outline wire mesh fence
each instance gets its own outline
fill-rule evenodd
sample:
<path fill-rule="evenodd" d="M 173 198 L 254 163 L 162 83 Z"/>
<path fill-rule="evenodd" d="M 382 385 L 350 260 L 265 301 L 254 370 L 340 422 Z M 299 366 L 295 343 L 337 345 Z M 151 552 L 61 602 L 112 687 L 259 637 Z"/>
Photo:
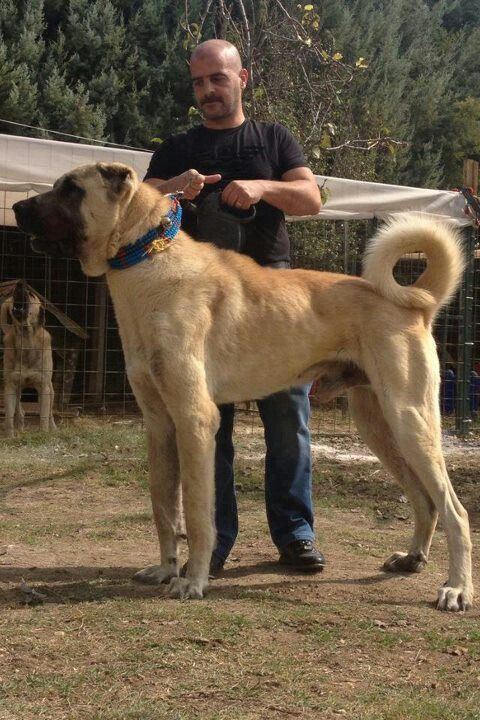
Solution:
<path fill-rule="evenodd" d="M 65 421 L 80 414 L 131 416 L 139 413 L 126 374 L 122 349 L 111 301 L 103 278 L 85 278 L 76 260 L 48 257 L 33 252 L 26 236 L 14 227 L 5 224 L 0 230 L 0 304 L 11 297 L 18 280 L 24 280 L 45 306 L 45 327 L 51 337 L 53 368 L 54 413 L 57 420 Z M 467 267 L 459 293 L 440 314 L 434 327 L 442 373 L 440 403 L 445 425 L 461 434 L 479 428 L 480 390 L 480 261 L 476 252 L 476 234 L 468 228 L 464 233 Z M 314 221 L 307 223 L 292 223 L 289 228 L 292 244 L 292 266 L 360 275 L 362 254 L 367 240 L 375 229 L 373 221 Z M 312 430 L 318 433 L 345 433 L 352 429 L 346 398 L 338 398 L 330 404 L 320 406 L 315 400 L 315 383 L 311 390 Z M 403 258 L 395 268 L 396 279 L 403 284 L 411 284 L 425 268 L 425 259 L 417 254 Z M 22 403 L 33 423 L 38 411 L 38 392 L 25 379 L 21 393 Z M 253 423 L 259 422 L 254 404 L 241 406 Z M 5 411 L 4 394 L 0 398 L 0 415 Z M 2 369 L 1 390 L 5 388 L 5 373 Z M 2 344 L 0 351 L 5 361 L 5 349 Z"/>

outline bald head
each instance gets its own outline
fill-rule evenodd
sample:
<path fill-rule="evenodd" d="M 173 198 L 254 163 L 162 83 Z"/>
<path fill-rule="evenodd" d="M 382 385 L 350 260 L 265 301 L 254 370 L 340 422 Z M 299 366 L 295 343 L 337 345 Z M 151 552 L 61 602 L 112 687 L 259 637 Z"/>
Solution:
<path fill-rule="evenodd" d="M 243 122 L 244 116 L 242 102 L 242 94 L 247 84 L 248 72 L 242 65 L 241 59 L 237 49 L 234 45 L 224 40 L 213 39 L 204 42 L 197 46 L 190 59 L 190 69 L 194 94 L 198 105 L 202 113 L 206 127 L 219 129 L 239 126 Z"/>
<path fill-rule="evenodd" d="M 225 40 L 217 39 L 213 39 L 202 42 L 198 45 L 193 52 L 190 59 L 190 64 L 194 63 L 198 60 L 215 61 L 221 60 L 232 70 L 238 72 L 242 69 L 242 62 L 237 48 L 231 43 Z"/>

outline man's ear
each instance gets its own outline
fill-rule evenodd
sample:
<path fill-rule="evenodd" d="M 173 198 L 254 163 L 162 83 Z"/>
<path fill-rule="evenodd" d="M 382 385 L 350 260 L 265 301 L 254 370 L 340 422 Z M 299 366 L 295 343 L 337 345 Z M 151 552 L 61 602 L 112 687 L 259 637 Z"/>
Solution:
<path fill-rule="evenodd" d="M 138 181 L 135 171 L 129 166 L 119 163 L 106 163 L 98 162 L 97 168 L 102 177 L 107 183 L 109 191 L 116 197 L 123 195 L 126 191 L 134 189 Z"/>
<path fill-rule="evenodd" d="M 248 83 L 248 78 L 249 76 L 248 71 L 246 68 L 242 68 L 242 69 L 239 74 L 239 75 L 241 82 L 241 89 L 245 89 Z"/>

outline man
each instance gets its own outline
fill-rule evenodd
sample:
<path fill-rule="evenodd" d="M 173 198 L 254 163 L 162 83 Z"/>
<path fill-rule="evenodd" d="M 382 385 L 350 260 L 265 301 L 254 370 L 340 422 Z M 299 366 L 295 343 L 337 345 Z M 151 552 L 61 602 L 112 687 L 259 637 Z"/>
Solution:
<path fill-rule="evenodd" d="M 200 205 L 211 192 L 221 191 L 221 202 L 236 212 L 249 211 L 255 205 L 255 219 L 244 227 L 244 242 L 241 250 L 263 266 L 289 268 L 290 253 L 284 214 L 305 215 L 318 213 L 321 206 L 319 189 L 298 145 L 287 129 L 277 123 L 262 123 L 245 119 L 241 96 L 247 84 L 248 74 L 235 47 L 224 40 L 210 40 L 200 44 L 191 55 L 190 69 L 196 101 L 203 115 L 203 124 L 183 133 L 169 137 L 153 155 L 145 180 L 165 193 L 183 190 L 185 199 Z M 266 449 L 265 478 L 266 508 L 271 536 L 280 553 L 280 562 L 302 571 L 321 571 L 325 564 L 324 557 L 314 546 L 310 448 L 308 387 L 304 386 L 257 401 L 265 432 Z M 217 435 L 215 464 L 217 545 L 212 556 L 210 571 L 212 576 L 218 575 L 237 537 L 238 521 L 233 469 L 234 450 L 232 441 L 234 405 L 220 406 L 221 422 Z M 198 239 L 195 214 L 186 206 L 182 228 Z"/>

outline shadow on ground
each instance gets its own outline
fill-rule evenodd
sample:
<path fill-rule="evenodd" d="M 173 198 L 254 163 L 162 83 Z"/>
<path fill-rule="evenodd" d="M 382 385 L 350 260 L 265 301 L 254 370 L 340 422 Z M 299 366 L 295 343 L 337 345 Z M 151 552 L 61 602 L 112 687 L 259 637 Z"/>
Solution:
<path fill-rule="evenodd" d="M 144 585 L 134 582 L 132 577 L 138 568 L 132 567 L 94 567 L 74 566 L 70 567 L 0 567 L 0 582 L 9 585 L 0 591 L 0 606 L 16 606 L 26 603 L 28 597 L 21 589 L 22 579 L 37 592 L 45 596 L 45 603 L 64 604 L 72 604 L 116 598 L 146 598 L 155 597 L 164 598 L 166 586 L 156 586 Z M 227 569 L 223 572 L 221 585 L 212 580 L 208 592 L 208 598 L 213 599 L 251 597 L 256 593 L 263 595 L 270 590 L 280 590 L 285 587 L 285 583 L 294 580 L 296 588 L 322 586 L 376 586 L 392 580 L 394 576 L 389 573 L 380 572 L 367 576 L 343 578 L 322 574 L 300 574 L 283 568 L 278 576 L 278 564 L 274 562 L 262 562 L 251 565 Z M 228 582 L 242 578 L 277 574 L 277 578 L 268 582 L 240 584 Z M 283 602 L 298 604 L 298 597 L 289 597 L 282 593 L 277 598 Z"/>

